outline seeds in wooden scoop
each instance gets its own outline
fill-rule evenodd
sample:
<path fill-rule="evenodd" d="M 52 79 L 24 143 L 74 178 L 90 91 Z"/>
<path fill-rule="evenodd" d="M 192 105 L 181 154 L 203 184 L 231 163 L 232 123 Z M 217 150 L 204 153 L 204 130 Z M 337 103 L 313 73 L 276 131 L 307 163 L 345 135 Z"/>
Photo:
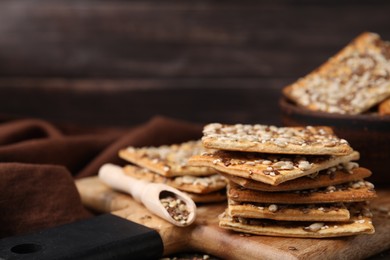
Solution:
<path fill-rule="evenodd" d="M 161 203 L 167 211 L 172 218 L 177 221 L 184 225 L 185 224 L 187 223 L 190 213 L 187 206 L 185 202 L 171 193 L 167 193 L 160 196 L 160 201 Z"/>

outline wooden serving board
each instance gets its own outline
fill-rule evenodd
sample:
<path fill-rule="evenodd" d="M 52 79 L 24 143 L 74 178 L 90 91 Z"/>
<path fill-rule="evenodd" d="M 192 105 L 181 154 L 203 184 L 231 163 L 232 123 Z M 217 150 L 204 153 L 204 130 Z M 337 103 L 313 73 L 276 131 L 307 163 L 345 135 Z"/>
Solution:
<path fill-rule="evenodd" d="M 373 222 L 377 231 L 372 235 L 361 235 L 349 237 L 328 239 L 311 239 L 256 236 L 248 236 L 235 232 L 222 229 L 218 226 L 218 215 L 222 213 L 226 207 L 226 203 L 222 203 L 199 206 L 195 223 L 188 227 L 183 228 L 177 227 L 153 215 L 141 205 L 133 200 L 129 195 L 114 191 L 99 181 L 96 176 L 75 181 L 83 202 L 88 207 L 98 211 L 111 213 L 156 230 L 162 238 L 164 246 L 164 255 L 180 252 L 196 251 L 213 255 L 225 259 L 337 259 L 359 259 L 368 257 L 390 248 L 390 216 L 385 210 L 390 208 L 390 191 L 384 190 L 378 190 L 378 198 L 371 203 L 374 213 Z"/>

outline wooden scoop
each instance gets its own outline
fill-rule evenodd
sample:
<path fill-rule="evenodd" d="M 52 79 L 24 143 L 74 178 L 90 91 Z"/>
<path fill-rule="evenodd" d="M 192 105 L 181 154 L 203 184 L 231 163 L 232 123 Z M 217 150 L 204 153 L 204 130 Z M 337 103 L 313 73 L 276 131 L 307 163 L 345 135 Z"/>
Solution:
<path fill-rule="evenodd" d="M 170 186 L 159 183 L 152 183 L 136 179 L 126 175 L 125 174 L 121 167 L 113 164 L 104 164 L 99 170 L 99 179 L 106 184 L 114 189 L 128 193 L 137 201 L 142 203 L 149 211 L 175 225 L 181 227 L 187 226 L 194 222 L 196 215 L 196 206 L 192 199 L 182 192 Z M 176 214 L 172 211 L 179 212 L 181 210 L 174 210 L 174 207 L 178 204 L 177 201 L 185 203 L 185 214 L 181 214 L 186 217 L 184 219 L 180 216 L 172 217 Z M 168 204 L 173 209 L 169 212 L 161 201 L 168 198 L 171 198 L 172 202 Z"/>

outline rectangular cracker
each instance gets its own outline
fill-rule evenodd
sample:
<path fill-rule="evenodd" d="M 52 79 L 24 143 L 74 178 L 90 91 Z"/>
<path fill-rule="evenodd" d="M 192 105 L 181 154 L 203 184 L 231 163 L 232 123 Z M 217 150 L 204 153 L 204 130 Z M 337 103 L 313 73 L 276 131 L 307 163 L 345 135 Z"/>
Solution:
<path fill-rule="evenodd" d="M 163 176 L 169 177 L 189 175 L 196 176 L 205 176 L 212 175 L 216 173 L 213 169 L 206 167 L 193 167 L 187 165 L 188 158 L 194 155 L 207 151 L 201 144 L 200 140 L 196 141 L 191 141 L 179 144 L 167 145 L 156 147 L 143 147 L 139 148 L 133 147 L 128 147 L 119 151 L 119 156 L 127 161 L 139 166 L 146 168 Z"/>
<path fill-rule="evenodd" d="M 284 155 L 257 153 L 223 151 L 216 151 L 194 156 L 189 159 L 188 164 L 194 166 L 200 166 L 213 168 L 218 171 L 232 175 L 265 183 L 275 185 L 304 176 L 315 173 L 321 170 L 336 166 L 341 163 L 345 163 L 359 159 L 359 153 L 355 151 L 347 155 L 334 156 L 324 155 L 320 156 L 304 155 Z"/>
<path fill-rule="evenodd" d="M 227 192 L 228 198 L 234 201 L 239 202 L 275 203 L 278 204 L 307 204 L 326 203 L 349 202 L 358 202 L 370 200 L 376 197 L 376 193 L 374 189 L 374 185 L 367 181 L 361 180 L 359 181 L 351 182 L 334 186 L 330 186 L 316 189 L 285 192 L 265 192 L 246 189 L 232 182 L 229 182 Z"/>
<path fill-rule="evenodd" d="M 254 219 L 234 218 L 225 213 L 220 216 L 219 226 L 222 228 L 239 232 L 259 235 L 289 237 L 312 238 L 324 238 L 349 236 L 361 234 L 373 234 L 375 230 L 370 217 L 353 217 L 349 222 L 299 222 L 295 221 L 291 222 L 287 221 L 280 221 L 261 219 Z"/>
<path fill-rule="evenodd" d="M 257 125 L 239 124 L 231 125 L 216 123 L 205 125 L 203 131 L 202 143 L 206 148 L 224 150 L 285 154 L 298 154 L 321 155 L 327 154 L 334 155 L 343 155 L 350 154 L 353 150 L 345 139 L 341 139 L 335 135 L 330 127 L 325 126 L 287 127 L 280 127 L 255 124 Z"/>
<path fill-rule="evenodd" d="M 311 175 L 284 182 L 276 186 L 253 180 L 254 179 L 249 179 L 231 175 L 226 173 L 220 172 L 224 177 L 237 184 L 245 188 L 255 190 L 270 192 L 275 192 L 288 191 L 312 189 L 317 188 L 324 187 L 341 184 L 347 182 L 355 181 L 369 177 L 372 174 L 370 170 L 362 167 L 352 168 L 350 167 L 358 164 L 350 162 L 346 164 L 341 164 L 321 171 L 316 175 Z"/>
<path fill-rule="evenodd" d="M 164 183 L 175 188 L 179 190 L 184 191 L 200 194 L 211 193 L 225 188 L 227 183 L 224 177 L 218 174 L 207 176 L 192 176 L 188 175 L 172 177 L 166 177 L 148 170 L 148 169 L 137 166 L 130 165 L 126 165 L 123 169 L 126 175 L 130 176 L 134 178 L 150 182 L 157 183 Z"/>
<path fill-rule="evenodd" d="M 374 33 L 363 33 L 356 38 L 338 53 L 318 68 L 309 74 L 283 89 L 283 94 L 297 104 L 310 110 L 344 114 L 359 114 L 366 111 L 383 100 L 390 96 L 390 43 L 382 41 L 379 35 Z"/>
<path fill-rule="evenodd" d="M 262 219 L 269 219 L 287 221 L 350 221 L 350 213 L 347 207 L 343 203 L 327 204 L 304 204 L 300 205 L 284 204 L 254 203 L 236 203 L 229 199 L 227 212 L 230 216 L 235 217 Z"/>

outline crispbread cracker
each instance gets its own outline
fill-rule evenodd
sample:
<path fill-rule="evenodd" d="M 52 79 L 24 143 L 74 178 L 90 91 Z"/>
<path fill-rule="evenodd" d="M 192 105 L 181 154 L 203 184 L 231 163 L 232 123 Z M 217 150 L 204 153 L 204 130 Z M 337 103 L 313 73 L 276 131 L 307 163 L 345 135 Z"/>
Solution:
<path fill-rule="evenodd" d="M 341 184 L 347 182 L 355 181 L 369 177 L 372 174 L 370 170 L 360 167 L 349 169 L 351 164 L 353 165 L 355 164 L 350 162 L 346 164 L 347 168 L 342 164 L 325 170 L 320 171 L 316 176 L 307 176 L 284 182 L 276 186 L 257 181 L 250 179 L 244 178 L 221 172 L 220 173 L 226 178 L 245 188 L 255 190 L 270 192 L 279 192 L 284 191 L 303 190 L 324 187 Z"/>
<path fill-rule="evenodd" d="M 307 204 L 326 203 L 349 202 L 357 202 L 370 200 L 376 197 L 376 193 L 374 189 L 374 185 L 367 181 L 361 180 L 359 181 L 351 182 L 334 186 L 330 186 L 316 189 L 287 192 L 272 192 L 274 193 L 257 191 L 246 189 L 232 182 L 229 182 L 227 195 L 229 199 L 238 202 L 246 202 L 292 204 Z"/>
<path fill-rule="evenodd" d="M 188 162 L 189 165 L 207 167 L 211 167 L 221 172 L 240 177 L 251 179 L 273 185 L 275 185 L 304 176 L 335 166 L 341 163 L 346 163 L 350 161 L 359 159 L 359 153 L 355 151 L 347 155 L 333 156 L 290 155 L 274 155 L 257 153 L 222 151 L 217 151 L 210 153 L 205 153 L 191 157 Z"/>
<path fill-rule="evenodd" d="M 262 219 L 271 219 L 285 221 L 350 221 L 350 213 L 346 206 L 342 203 L 332 204 L 306 204 L 300 205 L 278 204 L 252 203 L 236 203 L 233 201 L 229 200 L 227 212 L 230 216 L 235 217 Z"/>
<path fill-rule="evenodd" d="M 257 235 L 291 237 L 312 238 L 323 238 L 347 236 L 362 234 L 373 234 L 375 230 L 370 217 L 353 217 L 350 221 L 346 222 L 300 222 L 294 221 L 290 222 L 286 221 L 279 221 L 260 219 L 254 219 L 234 218 L 225 213 L 220 216 L 219 226 L 226 229 Z"/>
<path fill-rule="evenodd" d="M 228 180 L 227 189 L 228 204 L 225 212 L 221 215 L 219 224 L 222 228 L 260 235 L 295 237 L 311 237 L 315 238 L 347 236 L 366 233 L 371 235 L 375 231 L 371 221 L 372 216 L 367 206 L 365 211 L 361 205 L 366 205 L 367 201 L 376 197 L 373 184 L 364 180 L 372 174 L 368 169 L 362 168 L 354 161 L 360 158 L 359 152 L 353 150 L 346 140 L 338 138 L 328 126 L 280 127 L 261 125 L 245 125 L 239 124 L 231 125 L 214 123 L 204 126 L 202 141 L 203 145 L 210 150 L 189 158 L 188 165 L 192 166 L 213 168 Z"/>
<path fill-rule="evenodd" d="M 363 33 L 355 39 L 338 53 L 327 61 L 320 67 L 291 85 L 284 88 L 283 91 L 284 95 L 299 105 L 314 111 L 320 111 L 332 113 L 351 114 L 358 114 L 366 111 L 373 106 L 390 96 L 390 44 L 381 40 L 380 36 L 374 33 Z"/>
<path fill-rule="evenodd" d="M 214 192 L 226 188 L 226 182 L 225 178 L 218 174 L 207 176 L 188 176 L 190 175 L 171 177 L 169 178 L 140 167 L 131 165 L 126 165 L 123 169 L 126 175 L 128 175 L 134 178 L 139 179 L 150 182 L 159 183 L 164 183 L 180 190 L 189 192 L 194 193 L 202 194 Z"/>
<path fill-rule="evenodd" d="M 124 159 L 134 164 L 141 166 L 166 177 L 182 176 L 186 175 L 199 176 L 206 176 L 215 174 L 216 172 L 210 168 L 206 167 L 192 167 L 187 165 L 187 159 L 193 155 L 202 153 L 207 150 L 202 145 L 200 141 L 190 141 L 185 143 L 170 145 L 165 145 L 157 147 L 144 147 L 140 148 L 130 147 L 119 151 L 119 156 Z"/>
<path fill-rule="evenodd" d="M 212 123 L 205 126 L 203 130 L 202 142 L 205 147 L 212 149 L 229 150 L 251 152 L 286 154 L 298 154 L 321 155 L 325 154 L 338 155 L 343 155 L 350 154 L 353 150 L 345 139 L 340 139 L 335 135 L 330 127 L 322 126 L 312 127 L 314 126 L 298 127 L 281 127 L 262 125 L 244 125 L 240 124 L 230 125 L 216 123 Z"/>

